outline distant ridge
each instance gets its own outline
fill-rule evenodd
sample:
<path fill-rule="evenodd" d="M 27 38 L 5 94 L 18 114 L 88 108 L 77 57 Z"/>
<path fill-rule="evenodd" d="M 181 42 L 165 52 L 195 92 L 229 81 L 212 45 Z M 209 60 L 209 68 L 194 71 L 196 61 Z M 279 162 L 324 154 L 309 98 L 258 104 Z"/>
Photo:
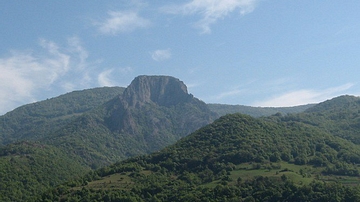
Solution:
<path fill-rule="evenodd" d="M 269 116 L 277 113 L 286 114 L 295 113 L 299 113 L 304 111 L 316 105 L 317 104 L 312 104 L 302 105 L 291 107 L 256 107 L 241 105 L 237 105 L 217 104 L 208 104 L 208 107 L 214 112 L 215 112 L 221 116 L 228 114 L 239 113 L 246 114 L 251 116 L 254 117 Z"/>
<path fill-rule="evenodd" d="M 325 101 L 320 103 L 319 104 L 309 108 L 310 109 L 305 110 L 305 112 L 322 112 L 332 110 L 342 111 L 352 109 L 358 109 L 360 106 L 360 97 L 355 96 L 351 95 L 341 95 L 343 96 L 336 97 Z"/>
<path fill-rule="evenodd" d="M 360 145 L 360 137 L 359 133 L 360 129 L 360 97 L 348 95 L 344 95 L 342 96 L 336 97 L 318 104 L 306 110 L 302 113 L 292 115 L 287 117 L 287 119 L 299 121 L 303 122 L 308 123 L 326 130 L 336 136 L 343 138 L 352 142 L 356 144 Z"/>

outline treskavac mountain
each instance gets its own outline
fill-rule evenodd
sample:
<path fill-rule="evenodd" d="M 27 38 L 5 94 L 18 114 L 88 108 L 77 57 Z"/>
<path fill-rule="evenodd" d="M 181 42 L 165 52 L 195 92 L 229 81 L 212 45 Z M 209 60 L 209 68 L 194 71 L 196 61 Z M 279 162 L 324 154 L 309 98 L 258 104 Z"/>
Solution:
<path fill-rule="evenodd" d="M 53 132 L 47 137 L 40 141 L 62 148 L 86 165 L 96 168 L 132 156 L 153 152 L 173 143 L 177 140 L 189 134 L 199 128 L 210 123 L 215 119 L 217 115 L 210 111 L 205 103 L 194 97 L 187 92 L 187 88 L 184 83 L 174 77 L 164 76 L 140 76 L 135 78 L 123 93 L 117 96 L 95 109 L 85 113 L 72 122 L 59 130 Z"/>
<path fill-rule="evenodd" d="M 0 149 L 0 201 L 28 201 L 31 196 L 41 191 L 92 169 L 99 168 L 129 157 L 153 152 L 171 144 L 201 127 L 210 123 L 218 116 L 209 110 L 207 105 L 187 92 L 187 88 L 183 82 L 173 77 L 165 76 L 139 76 L 125 89 L 117 87 L 111 88 L 100 88 L 74 92 L 44 101 L 23 106 L 1 117 L 4 121 L 1 129 L 0 140 L 3 145 Z"/>
<path fill-rule="evenodd" d="M 141 148 L 149 152 L 157 150 L 164 147 L 187 135 L 199 128 L 213 121 L 217 115 L 209 110 L 206 104 L 191 95 L 187 92 L 187 88 L 183 82 L 175 78 L 166 76 L 139 76 L 133 80 L 131 84 L 126 89 L 123 94 L 106 104 L 106 112 L 105 123 L 109 129 L 113 132 L 121 134 L 126 134 L 141 144 Z"/>

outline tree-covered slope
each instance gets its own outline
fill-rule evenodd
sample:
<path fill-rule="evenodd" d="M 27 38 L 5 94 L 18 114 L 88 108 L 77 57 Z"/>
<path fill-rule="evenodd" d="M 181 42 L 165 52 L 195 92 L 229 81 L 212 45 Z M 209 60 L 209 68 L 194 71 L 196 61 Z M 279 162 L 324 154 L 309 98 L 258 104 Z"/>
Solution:
<path fill-rule="evenodd" d="M 328 133 L 312 125 L 287 119 L 279 115 L 258 119 L 245 115 L 233 114 L 224 116 L 212 123 L 183 138 L 175 144 L 150 155 L 129 159 L 91 173 L 79 180 L 73 181 L 41 196 L 42 200 L 77 201 L 89 200 L 96 201 L 241 201 L 353 201 L 360 200 L 360 189 L 345 186 L 339 183 L 329 182 L 347 178 L 353 180 L 359 178 L 359 168 L 355 165 L 360 163 L 360 149 L 357 145 Z"/>
<path fill-rule="evenodd" d="M 49 133 L 55 131 L 69 123 L 76 117 L 103 104 L 118 95 L 122 94 L 125 88 L 117 87 L 103 87 L 101 88 L 97 88 L 71 92 L 57 97 L 34 103 L 22 106 L 0 117 L 0 145 L 4 145 L 21 140 L 38 140 L 44 137 Z"/>
<path fill-rule="evenodd" d="M 329 132 L 334 135 L 351 141 L 356 144 L 360 144 L 360 98 L 353 96 L 346 95 L 338 97 L 326 101 L 312 107 L 301 113 L 286 117 L 286 119 L 291 120 L 307 123 L 318 127 Z"/>
<path fill-rule="evenodd" d="M 28 201 L 34 194 L 38 194 L 65 181 L 81 176 L 85 172 L 89 171 L 72 159 L 70 159 L 66 153 L 55 147 L 39 143 L 27 142 L 20 142 L 1 147 L 0 148 L 0 201 Z"/>

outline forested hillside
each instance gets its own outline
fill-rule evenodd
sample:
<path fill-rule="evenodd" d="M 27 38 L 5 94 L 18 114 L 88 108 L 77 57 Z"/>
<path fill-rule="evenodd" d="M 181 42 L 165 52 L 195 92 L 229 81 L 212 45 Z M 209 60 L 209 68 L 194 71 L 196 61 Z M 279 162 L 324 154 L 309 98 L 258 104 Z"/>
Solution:
<path fill-rule="evenodd" d="M 349 140 L 358 145 L 360 144 L 360 98 L 354 96 L 344 95 L 321 103 L 304 111 L 304 113 L 294 114 L 292 116 L 288 116 L 287 119 L 307 123 L 318 127 L 325 130 L 334 135 Z"/>
<path fill-rule="evenodd" d="M 34 103 L 22 106 L 0 117 L 0 145 L 4 145 L 21 140 L 38 140 L 63 127 L 85 112 L 92 110 L 108 101 L 118 95 L 122 94 L 125 88 L 117 87 L 103 87 L 101 88 L 97 88 L 71 92 L 57 97 Z"/>
<path fill-rule="evenodd" d="M 89 169 L 85 169 L 83 165 L 81 165 L 69 157 L 64 151 L 53 146 L 32 142 L 20 142 L 5 146 L 0 148 L 0 201 L 26 201 L 35 194 L 39 194 L 48 188 L 53 187 L 67 180 L 82 176 L 85 172 L 89 172 Z"/>
<path fill-rule="evenodd" d="M 27 201 L 29 197 L 42 192 L 48 188 L 75 177 L 77 177 L 90 170 L 87 166 L 80 163 L 82 158 L 75 156 L 70 156 L 64 149 L 47 144 L 43 139 L 50 138 L 51 134 L 75 120 L 84 113 L 95 109 L 116 96 L 121 95 L 125 88 L 117 87 L 105 87 L 71 92 L 61 96 L 22 106 L 0 117 L 1 124 L 0 129 L 0 162 L 0 201 Z"/>
<path fill-rule="evenodd" d="M 336 136 L 313 125 L 292 120 L 278 114 L 273 116 L 257 119 L 246 115 L 235 114 L 225 116 L 187 136 L 173 145 L 151 155 L 133 158 L 90 173 L 81 179 L 70 182 L 41 196 L 38 200 L 71 201 L 80 201 L 84 200 L 97 201 L 243 201 L 360 201 L 360 189 L 356 186 L 346 186 L 346 184 L 357 185 L 359 176 L 360 148 L 351 142 Z"/>

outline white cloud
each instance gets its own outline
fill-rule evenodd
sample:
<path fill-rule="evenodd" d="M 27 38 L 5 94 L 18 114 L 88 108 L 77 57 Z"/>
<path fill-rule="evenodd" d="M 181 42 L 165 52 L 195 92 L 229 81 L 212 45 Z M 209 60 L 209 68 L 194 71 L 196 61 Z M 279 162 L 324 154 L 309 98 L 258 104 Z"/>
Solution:
<path fill-rule="evenodd" d="M 334 97 L 337 96 L 347 90 L 351 88 L 354 84 L 349 83 L 337 87 L 331 88 L 326 89 L 321 91 L 316 90 L 312 90 L 306 89 L 289 92 L 267 100 L 258 102 L 253 104 L 253 106 L 274 107 L 283 107 L 294 106 L 312 103 L 318 103 Z"/>
<path fill-rule="evenodd" d="M 100 73 L 98 77 L 98 82 L 100 85 L 101 86 L 115 86 L 115 83 L 109 78 L 112 73 L 113 73 L 113 69 L 108 69 L 110 70 L 106 70 Z"/>
<path fill-rule="evenodd" d="M 77 37 L 72 37 L 68 39 L 68 43 L 70 47 L 69 50 L 72 54 L 74 54 L 78 55 L 78 63 L 77 61 L 78 67 L 76 67 L 82 69 L 87 65 L 86 61 L 88 57 L 88 53 L 87 50 L 85 50 L 81 44 L 80 39 Z"/>
<path fill-rule="evenodd" d="M 128 66 L 129 67 L 119 68 L 118 70 L 121 74 L 125 74 L 129 73 L 133 71 L 133 68 Z"/>
<path fill-rule="evenodd" d="M 242 15 L 248 14 L 254 10 L 258 0 L 193 0 L 188 3 L 178 6 L 171 6 L 163 7 L 162 11 L 173 14 L 194 15 L 200 15 L 201 19 L 194 25 L 201 29 L 203 33 L 211 33 L 210 25 L 216 23 L 219 19 L 223 19 L 232 12 L 239 9 L 239 13 Z"/>
<path fill-rule="evenodd" d="M 0 58 L 0 114 L 4 113 L 20 105 L 46 98 L 55 95 L 51 92 L 64 93 L 76 89 L 83 89 L 91 86 L 92 77 L 97 74 L 96 69 L 91 69 L 91 65 L 86 62 L 88 55 L 86 50 L 82 47 L 78 38 L 74 37 L 69 39 L 67 45 L 64 47 L 59 46 L 54 42 L 43 39 L 41 39 L 39 44 L 41 49 L 37 51 L 11 51 L 9 55 Z"/>
<path fill-rule="evenodd" d="M 218 100 L 228 97 L 232 97 L 233 96 L 238 95 L 244 92 L 244 90 L 236 89 L 226 92 L 221 93 L 218 95 L 217 95 L 215 99 Z"/>
<path fill-rule="evenodd" d="M 114 78 L 118 78 L 121 75 L 125 75 L 131 73 L 133 70 L 133 68 L 128 66 L 129 67 L 119 68 L 114 68 L 105 70 L 100 73 L 99 74 L 97 78 L 98 84 L 100 86 L 119 86 L 119 81 L 114 80 Z"/>
<path fill-rule="evenodd" d="M 98 28 L 100 32 L 104 34 L 115 35 L 119 33 L 126 32 L 130 32 L 138 28 L 145 28 L 149 26 L 150 26 L 151 22 L 148 20 L 139 16 L 137 12 L 133 11 L 109 11 L 108 13 L 109 17 L 102 22 L 98 23 L 94 23 Z"/>
<path fill-rule="evenodd" d="M 151 55 L 152 59 L 156 61 L 161 61 L 165 60 L 170 59 L 172 54 L 171 55 L 171 51 L 170 49 L 166 49 L 164 50 L 157 50 L 152 52 Z"/>

